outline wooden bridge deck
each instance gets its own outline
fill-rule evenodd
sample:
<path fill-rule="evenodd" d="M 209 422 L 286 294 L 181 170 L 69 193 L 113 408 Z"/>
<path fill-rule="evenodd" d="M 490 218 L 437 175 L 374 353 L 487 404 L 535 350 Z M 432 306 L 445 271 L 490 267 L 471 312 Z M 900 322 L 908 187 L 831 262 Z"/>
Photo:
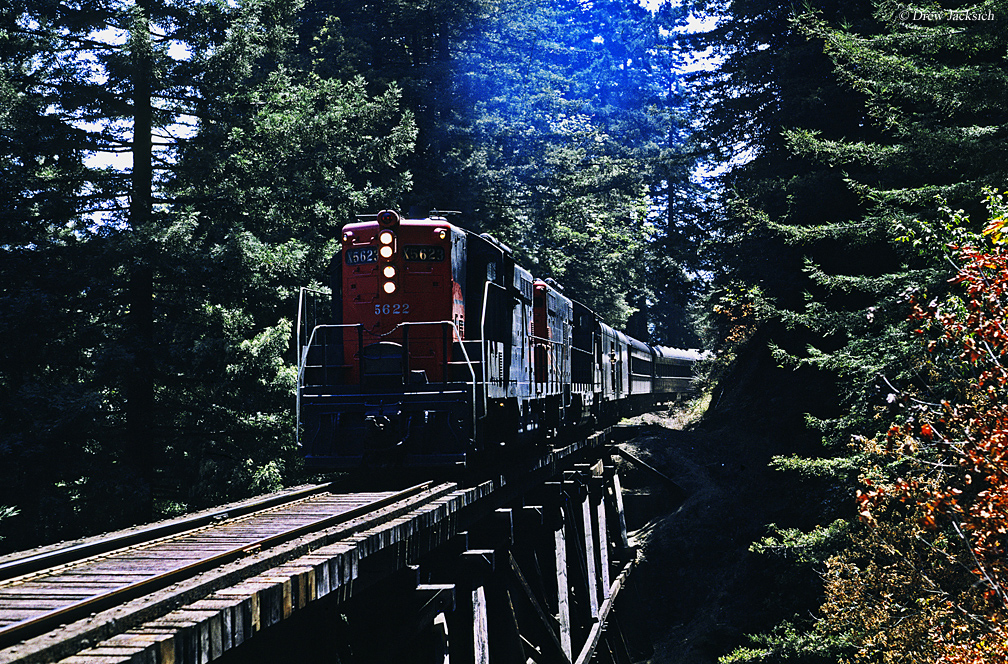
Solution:
<path fill-rule="evenodd" d="M 318 495 L 270 510 L 270 518 L 245 517 L 114 554 L 98 554 L 84 566 L 62 563 L 57 571 L 43 569 L 0 584 L 0 629 L 55 611 L 67 600 L 83 600 L 129 581 L 164 574 L 172 561 L 191 566 L 199 549 L 203 559 L 232 556 L 150 592 L 139 594 L 0 649 L 0 663 L 19 662 L 202 664 L 236 651 L 256 635 L 320 601 L 361 604 L 386 579 L 405 570 L 416 577 L 408 592 L 418 608 L 410 634 L 422 629 L 442 636 L 444 653 L 450 660 L 486 664 L 493 648 L 495 661 L 586 662 L 602 640 L 614 597 L 635 562 L 627 547 L 617 478 L 600 461 L 576 467 L 576 462 L 598 459 L 607 437 L 599 433 L 547 455 L 517 477 L 492 479 L 473 487 L 431 483 L 402 494 Z M 393 654 L 395 639 L 384 639 L 359 661 L 379 661 Z M 277 530 L 304 529 L 273 543 Z M 399 628 L 391 624 L 373 628 L 376 633 Z"/>

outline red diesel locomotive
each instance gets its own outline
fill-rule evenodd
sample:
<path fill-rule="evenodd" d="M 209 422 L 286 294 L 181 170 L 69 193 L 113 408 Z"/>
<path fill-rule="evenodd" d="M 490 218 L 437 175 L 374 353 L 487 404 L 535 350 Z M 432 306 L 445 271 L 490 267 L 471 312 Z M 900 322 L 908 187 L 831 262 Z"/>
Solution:
<path fill-rule="evenodd" d="M 566 297 L 553 285 L 537 279 L 514 261 L 510 249 L 487 234 L 477 235 L 452 224 L 435 212 L 425 219 L 405 219 L 388 209 L 372 218 L 344 226 L 341 247 L 330 267 L 332 323 L 318 323 L 317 307 L 309 306 L 310 292 L 303 289 L 298 322 L 298 404 L 299 434 L 309 466 L 329 469 L 368 466 L 467 466 L 487 457 L 490 450 L 512 450 L 543 443 L 566 427 L 633 412 L 692 390 L 691 368 L 696 352 L 650 347 L 605 325 L 586 307 Z"/>

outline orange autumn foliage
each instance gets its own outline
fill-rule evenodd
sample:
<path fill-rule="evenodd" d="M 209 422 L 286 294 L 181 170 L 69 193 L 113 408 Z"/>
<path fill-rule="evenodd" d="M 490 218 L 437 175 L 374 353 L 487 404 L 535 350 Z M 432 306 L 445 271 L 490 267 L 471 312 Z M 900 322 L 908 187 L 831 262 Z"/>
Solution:
<path fill-rule="evenodd" d="M 882 627 L 902 624 L 906 635 L 899 646 L 909 659 L 947 664 L 1008 664 L 1008 431 L 1008 248 L 1000 233 L 1008 224 L 1008 208 L 1000 195 L 992 194 L 988 199 L 994 218 L 985 231 L 992 243 L 971 242 L 949 247 L 957 270 L 951 280 L 955 291 L 943 301 L 911 298 L 916 334 L 926 339 L 927 357 L 920 374 L 943 378 L 956 396 L 934 403 L 926 396 L 927 386 L 917 392 L 894 389 L 889 399 L 900 403 L 902 419 L 878 439 L 861 439 L 863 450 L 903 469 L 906 479 L 864 480 L 857 494 L 858 516 L 869 532 L 856 545 L 863 547 L 860 560 L 878 561 L 891 554 L 899 563 L 856 578 L 831 569 L 827 575 L 828 604 L 823 607 L 828 622 L 848 610 L 868 594 L 879 600 L 875 614 L 888 617 L 873 628 L 868 620 L 844 621 L 845 629 L 861 634 L 862 655 L 853 661 L 877 661 L 878 653 L 888 651 L 884 661 L 903 661 L 889 647 L 871 646 Z M 851 558 L 849 553 L 830 562 L 839 566 Z"/>
<path fill-rule="evenodd" d="M 985 250 L 972 246 L 958 247 L 959 268 L 952 282 L 964 288 L 961 308 L 914 305 L 914 318 L 938 330 L 938 338 L 928 346 L 931 353 L 951 350 L 961 364 L 975 374 L 971 402 L 960 404 L 943 403 L 930 414 L 935 421 L 922 423 L 918 437 L 950 451 L 959 469 L 949 474 L 947 483 L 930 491 L 922 502 L 924 522 L 930 527 L 936 527 L 936 520 L 944 516 L 956 531 L 967 541 L 975 559 L 973 569 L 987 596 L 1003 608 L 1008 606 L 1008 467 L 1008 401 L 1005 388 L 1008 383 L 1008 330 L 1008 253 L 1002 245 Z"/>

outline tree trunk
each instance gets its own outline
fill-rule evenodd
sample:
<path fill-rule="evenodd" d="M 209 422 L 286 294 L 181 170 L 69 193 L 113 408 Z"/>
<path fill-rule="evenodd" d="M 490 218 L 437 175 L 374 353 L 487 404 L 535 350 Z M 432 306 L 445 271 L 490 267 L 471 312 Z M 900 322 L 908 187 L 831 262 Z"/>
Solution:
<path fill-rule="evenodd" d="M 127 431 L 127 458 L 139 478 L 137 519 L 150 519 L 153 510 L 151 488 L 153 477 L 153 412 L 154 408 L 153 367 L 154 322 L 152 253 L 150 249 L 150 229 L 153 181 L 152 158 L 152 83 L 151 79 L 152 51 L 149 28 L 150 0 L 140 0 L 137 5 L 140 13 L 134 23 L 132 36 L 134 129 L 133 136 L 133 164 L 131 176 L 130 224 L 135 241 L 135 254 L 130 276 L 128 330 L 131 336 L 133 362 L 129 370 L 126 419 Z"/>

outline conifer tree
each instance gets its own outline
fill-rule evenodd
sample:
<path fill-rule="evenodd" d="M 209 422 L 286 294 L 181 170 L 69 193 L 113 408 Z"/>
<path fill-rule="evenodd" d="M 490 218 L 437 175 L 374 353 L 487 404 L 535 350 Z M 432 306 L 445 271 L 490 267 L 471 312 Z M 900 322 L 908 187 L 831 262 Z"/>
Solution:
<path fill-rule="evenodd" d="M 915 289 L 942 290 L 948 269 L 935 245 L 921 237 L 936 221 L 936 211 L 945 205 L 976 210 L 983 187 L 1003 184 L 1007 172 L 1003 162 L 1008 77 L 1001 61 L 1005 38 L 993 21 L 917 23 L 903 17 L 894 5 L 878 2 L 871 21 L 859 30 L 830 24 L 820 15 L 806 15 L 802 24 L 807 36 L 823 44 L 841 84 L 864 98 L 865 123 L 874 128 L 874 136 L 830 138 L 806 127 L 785 131 L 785 138 L 794 154 L 822 169 L 843 173 L 847 190 L 858 199 L 858 207 L 834 222 L 800 225 L 787 220 L 783 236 L 805 251 L 811 300 L 795 320 L 832 341 L 817 346 L 811 361 L 842 377 L 850 414 L 826 428 L 843 440 L 854 422 L 863 427 L 862 414 L 877 392 L 872 388 L 881 373 L 891 380 L 908 380 L 913 372 L 906 358 L 906 343 L 897 341 L 906 328 L 906 293 Z"/>
<path fill-rule="evenodd" d="M 237 494 L 274 489 L 299 476 L 294 417 L 296 362 L 289 349 L 301 286 L 321 288 L 343 224 L 361 210 L 380 209 L 401 196 L 411 180 L 402 163 L 413 147 L 417 133 L 411 112 L 402 108 L 401 91 L 394 85 L 373 96 L 362 76 L 342 81 L 298 68 L 295 22 L 298 8 L 284 2 L 248 2 L 233 9 L 229 19 L 244 28 L 233 32 L 199 61 L 206 74 L 193 112 L 198 119 L 197 132 L 183 144 L 168 190 L 175 202 L 157 239 L 161 250 L 160 277 L 165 291 L 157 318 L 160 371 L 167 388 L 159 405 L 169 424 L 161 466 L 172 469 L 172 494 L 187 505 L 214 504 Z"/>
<path fill-rule="evenodd" d="M 883 472 L 863 448 L 850 449 L 851 433 L 868 440 L 903 406 L 897 386 L 926 384 L 907 319 L 912 293 L 940 296 L 948 287 L 943 242 L 949 237 L 940 210 L 962 207 L 982 224 L 981 189 L 1005 180 L 1003 129 L 1008 85 L 1003 61 L 1004 33 L 999 24 L 1001 2 L 981 5 L 992 20 L 916 20 L 895 2 L 839 4 L 816 3 L 799 16 L 777 7 L 733 2 L 727 31 L 738 29 L 745 47 L 733 50 L 718 75 L 726 92 L 712 97 L 713 122 L 724 146 L 745 146 L 751 159 L 730 169 L 725 181 L 734 194 L 727 201 L 719 253 L 728 268 L 721 281 L 725 293 L 733 282 L 749 292 L 763 316 L 765 336 L 780 363 L 792 369 L 801 411 L 814 411 L 804 419 L 827 443 L 811 458 L 777 458 L 776 465 L 833 482 L 821 519 L 851 516 L 850 501 L 860 475 Z M 885 640 L 866 626 L 883 622 L 881 615 L 839 615 L 839 604 L 824 606 L 823 628 L 844 624 L 846 630 L 815 630 L 790 640 L 768 635 L 761 649 L 737 654 L 736 661 L 802 661 L 806 658 L 850 656 L 851 661 L 872 661 L 883 654 Z M 840 584 L 845 564 L 903 549 L 910 524 L 898 518 L 876 533 L 861 533 L 833 563 L 831 582 Z M 850 539 L 847 526 L 821 528 L 798 539 L 830 543 L 819 551 L 819 564 Z M 741 118 L 740 127 L 730 127 L 727 110 Z"/>
<path fill-rule="evenodd" d="M 155 202 L 183 116 L 193 105 L 193 71 L 185 57 L 174 58 L 171 50 L 192 52 L 209 44 L 204 32 L 221 13 L 209 3 L 190 6 L 149 0 L 127 5 L 99 1 L 79 5 L 20 3 L 10 6 L 11 36 L 33 45 L 36 66 L 29 89 L 48 102 L 44 114 L 53 127 L 61 128 L 66 147 L 80 160 L 73 186 L 53 191 L 74 223 L 73 242 L 104 254 L 106 261 L 88 263 L 82 276 L 85 282 L 108 285 L 102 306 L 112 317 L 102 323 L 108 357 L 119 352 L 115 365 L 122 375 L 110 384 L 108 375 L 103 377 L 108 426 L 120 428 L 122 443 L 110 446 L 104 452 L 120 464 L 117 476 L 124 486 L 133 486 L 133 497 L 121 504 L 134 510 L 133 519 L 150 517 L 153 455 L 156 444 L 154 405 L 154 270 Z"/>
<path fill-rule="evenodd" d="M 557 3 L 502 2 L 481 22 L 479 35 L 462 42 L 455 77 L 455 97 L 464 103 L 450 133 L 456 137 L 448 164 L 466 189 L 461 208 L 472 210 L 484 226 L 513 246 L 537 272 L 566 285 L 570 296 L 583 301 L 615 325 L 624 325 L 633 311 L 648 307 L 648 278 L 659 257 L 653 253 L 669 228 L 650 219 L 651 195 L 668 176 L 662 150 L 671 132 L 661 111 L 670 102 L 665 87 L 656 86 L 661 67 L 658 23 L 651 14 L 633 2 Z M 650 329 L 642 321 L 634 332 L 648 338 Z M 690 168 L 680 163 L 680 174 Z"/>
<path fill-rule="evenodd" d="M 397 196 L 409 179 L 397 165 L 414 140 L 411 116 L 400 112 L 395 89 L 372 100 L 360 81 L 340 85 L 293 71 L 297 4 L 252 0 L 230 5 L 153 3 L 122 8 L 97 2 L 73 9 L 56 3 L 17 5 L 7 14 L 0 91 L 10 103 L 1 114 L 3 186 L 8 188 L 3 218 L 2 292 L 0 386 L 2 505 L 16 505 L 20 513 L 2 524 L 18 535 L 3 542 L 10 547 L 112 527 L 146 516 L 152 503 L 161 513 L 275 487 L 295 470 L 284 466 L 292 441 L 293 358 L 286 357 L 297 288 L 318 278 L 327 262 L 336 228 L 360 204 L 377 205 Z M 88 164 L 87 155 L 137 152 L 131 168 Z M 143 444 L 123 443 L 126 431 Z"/>
<path fill-rule="evenodd" d="M 463 223 L 499 236 L 542 276 L 552 277 L 615 323 L 622 324 L 633 310 L 650 306 L 647 293 L 672 282 L 678 291 L 688 291 L 683 264 L 695 269 L 695 247 L 685 247 L 672 259 L 674 242 L 664 240 L 668 224 L 648 217 L 650 189 L 661 190 L 683 139 L 681 131 L 662 124 L 670 121 L 668 87 L 654 83 L 667 70 L 656 19 L 638 3 L 623 0 L 592 3 L 515 0 L 457 3 L 434 2 L 361 4 L 320 0 L 310 4 L 308 15 L 315 34 L 311 56 L 316 71 L 345 78 L 353 71 L 363 71 L 372 90 L 396 79 L 418 124 L 418 148 L 408 162 L 415 180 L 400 205 L 417 215 L 435 208 L 461 210 Z M 681 184 L 688 157 L 671 168 Z M 684 17 L 670 10 L 663 24 L 669 28 Z M 651 285 L 647 278 L 668 272 L 670 276 Z M 647 270 L 663 260 L 666 270 Z M 645 323 L 637 334 L 650 333 Z"/>
<path fill-rule="evenodd" d="M 99 481 L 82 488 L 79 474 L 93 468 L 96 437 L 105 420 L 95 410 L 103 389 L 92 379 L 95 358 L 102 355 L 103 332 L 94 324 L 105 316 L 97 302 L 105 284 L 87 279 L 92 266 L 105 263 L 100 244 L 87 241 L 90 234 L 84 213 L 94 201 L 87 189 L 86 146 L 81 131 L 58 110 L 56 89 L 47 83 L 62 71 L 54 36 L 42 27 L 33 27 L 26 5 L 15 3 L 0 14 L 4 39 L 0 40 L 0 179 L 3 201 L 0 216 L 0 456 L 0 504 L 17 506 L 18 515 L 4 520 L 5 547 L 17 547 L 40 535 L 53 538 L 72 517 L 72 496 L 82 493 L 102 494 L 112 487 Z"/>

